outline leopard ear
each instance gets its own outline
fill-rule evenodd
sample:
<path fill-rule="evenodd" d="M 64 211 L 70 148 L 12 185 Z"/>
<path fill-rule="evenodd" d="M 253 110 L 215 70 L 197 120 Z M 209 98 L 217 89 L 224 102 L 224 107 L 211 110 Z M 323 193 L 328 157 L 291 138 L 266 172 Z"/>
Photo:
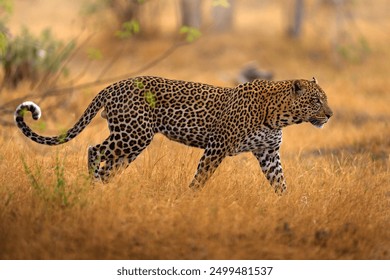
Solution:
<path fill-rule="evenodd" d="M 294 93 L 298 95 L 302 93 L 303 93 L 304 87 L 304 85 L 303 85 L 301 80 L 296 80 L 294 81 L 293 82 L 293 87 Z"/>
<path fill-rule="evenodd" d="M 315 82 L 313 83 L 318 84 L 318 81 L 314 76 L 312 82 Z"/>

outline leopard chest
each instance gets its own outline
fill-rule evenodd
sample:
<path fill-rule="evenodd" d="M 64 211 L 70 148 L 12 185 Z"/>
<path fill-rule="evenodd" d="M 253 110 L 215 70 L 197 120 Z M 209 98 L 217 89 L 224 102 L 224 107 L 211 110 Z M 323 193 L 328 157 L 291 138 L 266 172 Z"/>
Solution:
<path fill-rule="evenodd" d="M 252 152 L 267 149 L 276 149 L 280 146 L 282 139 L 282 134 L 281 130 L 272 130 L 265 127 L 261 127 L 261 128 L 253 131 L 249 131 L 241 136 L 237 141 L 232 150 L 231 155 L 235 155 L 244 152 Z"/>

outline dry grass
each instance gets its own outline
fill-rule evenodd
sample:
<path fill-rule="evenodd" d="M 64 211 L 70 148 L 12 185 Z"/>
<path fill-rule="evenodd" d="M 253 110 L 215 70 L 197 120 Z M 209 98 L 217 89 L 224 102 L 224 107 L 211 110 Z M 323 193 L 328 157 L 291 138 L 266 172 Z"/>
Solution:
<path fill-rule="evenodd" d="M 28 141 L 14 128 L 2 129 L 0 140 L 0 259 L 390 259 L 390 174 L 389 170 L 390 138 L 388 105 L 390 100 L 388 76 L 390 56 L 386 42 L 381 43 L 376 33 L 367 39 L 374 41 L 371 54 L 362 62 L 335 68 L 328 60 L 331 55 L 325 47 L 321 57 L 307 55 L 313 48 L 309 42 L 285 44 L 284 38 L 268 34 L 253 39 L 253 35 L 236 32 L 234 38 L 230 35 L 213 37 L 207 35 L 193 47 L 186 47 L 147 73 L 177 78 L 196 80 L 218 84 L 227 84 L 233 73 L 246 61 L 256 59 L 264 62 L 265 67 L 276 70 L 277 79 L 296 77 L 310 77 L 315 74 L 326 91 L 335 115 L 324 129 L 319 130 L 307 124 L 289 127 L 285 131 L 282 149 L 282 159 L 289 188 L 288 194 L 282 197 L 275 196 L 261 172 L 256 161 L 249 153 L 226 159 L 201 192 L 193 193 L 188 187 L 202 151 L 180 145 L 158 136 L 130 167 L 108 184 L 92 183 L 86 173 L 86 147 L 99 142 L 108 134 L 104 120 L 97 120 L 75 140 L 61 147 L 43 147 Z M 71 125 L 94 95 L 93 91 L 87 91 L 84 97 L 75 96 L 51 121 L 44 112 L 50 101 L 43 104 L 43 117 L 48 127 L 44 134 L 51 134 Z M 156 45 L 149 41 L 137 41 L 138 48 L 132 48 L 132 62 L 141 64 L 160 52 L 168 44 L 162 39 L 156 39 Z M 115 70 L 123 73 L 127 63 L 119 62 Z M 65 120 L 63 115 L 70 111 L 78 112 Z M 188 56 L 196 60 L 188 69 Z M 12 97 L 23 94 L 23 89 L 19 89 Z M 210 70 L 210 58 L 216 64 Z"/>
<path fill-rule="evenodd" d="M 54 149 L 50 155 L 38 156 L 28 148 L 9 143 L 3 143 L 2 164 L 1 168 L 5 175 L 1 181 L 1 225 L 0 236 L 1 258 L 8 259 L 226 259 L 385 259 L 390 257 L 389 245 L 389 170 L 385 158 L 376 158 L 368 153 L 353 153 L 338 151 L 303 153 L 299 156 L 284 152 L 285 167 L 290 189 L 289 194 L 283 197 L 275 196 L 258 169 L 257 164 L 252 156 L 244 155 L 226 160 L 203 191 L 196 194 L 186 188 L 193 173 L 199 153 L 195 150 L 176 144 L 160 138 L 121 175 L 108 185 L 90 184 L 80 154 L 65 148 Z M 56 174 L 55 170 L 60 167 L 65 171 L 63 176 Z M 22 154 L 30 172 L 23 169 Z M 16 153 L 12 151 L 17 147 L 21 149 Z"/>

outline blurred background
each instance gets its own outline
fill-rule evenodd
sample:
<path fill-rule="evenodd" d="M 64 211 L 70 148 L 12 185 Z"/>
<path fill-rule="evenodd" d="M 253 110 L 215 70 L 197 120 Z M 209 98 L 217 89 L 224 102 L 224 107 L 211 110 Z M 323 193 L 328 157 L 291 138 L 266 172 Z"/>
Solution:
<path fill-rule="evenodd" d="M 0 6 L 1 110 L 7 113 L 13 111 L 19 90 L 30 96 L 64 96 L 85 94 L 76 86 L 92 82 L 101 87 L 117 79 L 138 75 L 156 75 L 229 86 L 257 77 L 268 79 L 317 78 L 322 86 L 326 87 L 353 80 L 351 86 L 358 80 L 365 79 L 364 88 L 355 88 L 354 93 L 386 96 L 387 87 L 389 29 L 390 25 L 388 1 L 380 0 L 374 2 L 363 0 L 248 0 L 244 1 L 228 0 L 88 0 L 69 1 L 49 0 L 0 0 Z M 73 90 L 54 92 L 53 89 L 71 88 Z M 2 124 L 9 124 L 7 118 L 2 113 Z M 330 95 L 334 94 L 339 97 L 344 93 L 331 91 Z M 80 89 L 89 89 L 87 84 Z"/>

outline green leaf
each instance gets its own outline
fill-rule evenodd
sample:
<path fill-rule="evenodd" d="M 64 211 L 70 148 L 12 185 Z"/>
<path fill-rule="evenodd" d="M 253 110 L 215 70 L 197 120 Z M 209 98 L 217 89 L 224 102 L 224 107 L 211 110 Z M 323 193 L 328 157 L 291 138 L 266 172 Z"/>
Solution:
<path fill-rule="evenodd" d="M 10 14 L 11 12 L 12 14 L 13 9 L 13 5 L 12 0 L 0 0 L 0 8 L 4 9 L 6 13 Z"/>
<path fill-rule="evenodd" d="M 155 108 L 156 104 L 156 99 L 154 94 L 150 91 L 146 91 L 145 94 L 145 99 L 148 104 L 153 108 Z"/>
<path fill-rule="evenodd" d="M 66 141 L 67 136 L 68 136 L 67 132 L 64 132 L 60 134 L 58 138 L 59 138 L 59 142 L 61 143 L 65 143 Z"/>
<path fill-rule="evenodd" d="M 217 7 L 230 8 L 231 5 L 228 0 L 213 0 L 212 5 L 213 7 Z"/>
<path fill-rule="evenodd" d="M 138 80 L 136 80 L 135 83 L 138 89 L 143 89 L 144 87 L 144 85 L 142 81 Z"/>
<path fill-rule="evenodd" d="M 80 11 L 81 15 L 88 16 L 98 13 L 98 12 L 104 10 L 102 9 L 106 8 L 106 3 L 105 3 L 102 1 L 97 1 L 95 2 L 87 2 L 82 4 L 81 7 Z"/>
<path fill-rule="evenodd" d="M 121 30 L 115 31 L 115 36 L 121 39 L 125 39 L 129 38 L 135 34 L 139 33 L 140 31 L 140 25 L 138 21 L 136 20 L 129 20 L 131 21 L 123 22 Z"/>
<path fill-rule="evenodd" d="M 181 33 L 179 34 L 185 34 L 189 32 L 190 28 L 190 27 L 185 25 L 181 27 L 179 32 Z"/>
<path fill-rule="evenodd" d="M 44 132 L 46 130 L 47 126 L 46 122 L 42 121 L 37 121 L 39 122 L 35 122 L 34 125 L 34 129 L 39 130 L 37 131 Z"/>
<path fill-rule="evenodd" d="M 24 117 L 26 113 L 27 112 L 29 111 L 25 108 L 23 108 L 23 109 L 18 112 L 20 113 L 18 113 L 20 117 L 24 118 Z"/>
<path fill-rule="evenodd" d="M 102 53 L 99 49 L 95 48 L 88 48 L 87 51 L 87 55 L 88 59 L 93 60 L 101 60 L 103 58 L 103 54 Z"/>
<path fill-rule="evenodd" d="M 198 28 L 191 27 L 189 26 L 185 26 L 185 25 L 180 28 L 179 33 L 182 34 L 186 35 L 186 36 L 185 40 L 190 43 L 194 42 L 195 41 L 199 38 L 200 38 L 202 34 Z"/>

